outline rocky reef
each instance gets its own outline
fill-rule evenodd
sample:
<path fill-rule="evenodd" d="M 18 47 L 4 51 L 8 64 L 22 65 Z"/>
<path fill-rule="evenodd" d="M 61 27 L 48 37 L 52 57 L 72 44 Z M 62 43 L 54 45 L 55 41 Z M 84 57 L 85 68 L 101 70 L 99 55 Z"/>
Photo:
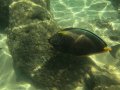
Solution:
<path fill-rule="evenodd" d="M 10 0 L 0 0 L 0 32 L 4 32 L 3 31 L 7 26 L 8 28 L 9 22 L 9 8 Z"/>
<path fill-rule="evenodd" d="M 59 30 L 55 23 L 54 22 L 52 17 L 48 9 L 49 9 L 49 7 L 46 2 L 48 2 L 48 0 L 45 2 L 37 0 L 36 2 L 31 1 L 20 0 L 18 1 L 13 1 L 10 6 L 10 22 L 8 34 L 8 45 L 14 61 L 13 61 L 16 72 L 20 74 L 23 74 L 28 77 L 31 77 L 32 74 L 37 67 L 41 67 L 41 64 L 50 59 L 52 52 L 50 49 L 50 45 L 48 43 L 48 39 L 55 31 Z"/>
<path fill-rule="evenodd" d="M 115 85 L 120 83 L 119 82 L 110 78 L 105 75 L 103 75 L 104 70 L 103 70 L 92 61 L 91 58 L 87 57 L 81 57 L 67 54 L 61 53 L 52 49 L 50 44 L 48 42 L 49 37 L 51 36 L 60 29 L 59 27 L 54 20 L 50 11 L 50 0 L 12 0 L 10 5 L 9 6 L 9 29 L 7 34 L 8 36 L 8 43 L 7 41 L 13 60 L 13 64 L 15 72 L 17 77 L 17 81 L 21 81 L 22 80 L 27 81 L 35 86 L 40 89 L 45 90 L 71 90 L 83 88 L 86 90 L 100 90 L 100 88 L 96 89 L 97 87 L 101 86 L 101 88 L 115 84 Z M 102 78 L 108 81 L 109 82 L 100 81 L 103 80 L 100 78 Z M 91 69 L 93 69 L 94 67 L 95 71 Z M 100 84 L 103 83 L 104 82 L 104 84 Z"/>

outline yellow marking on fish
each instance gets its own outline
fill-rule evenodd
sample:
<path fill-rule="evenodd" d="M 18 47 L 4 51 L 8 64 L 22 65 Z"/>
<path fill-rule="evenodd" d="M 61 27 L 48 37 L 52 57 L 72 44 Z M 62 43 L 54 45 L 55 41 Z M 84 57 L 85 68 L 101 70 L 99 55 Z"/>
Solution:
<path fill-rule="evenodd" d="M 61 31 L 57 33 L 67 36 L 66 35 L 68 36 L 69 34 L 70 36 L 71 32 L 65 31 Z"/>
<path fill-rule="evenodd" d="M 112 49 L 108 47 L 106 47 L 105 46 L 104 51 L 111 51 Z"/>

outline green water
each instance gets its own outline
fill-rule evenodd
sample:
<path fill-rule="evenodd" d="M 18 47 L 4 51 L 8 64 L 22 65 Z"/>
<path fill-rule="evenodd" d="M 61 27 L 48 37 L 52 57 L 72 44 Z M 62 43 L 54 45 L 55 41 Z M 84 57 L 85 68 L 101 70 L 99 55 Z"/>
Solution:
<path fill-rule="evenodd" d="M 110 47 L 120 44 L 120 36 L 119 38 L 120 32 L 120 18 L 119 14 L 120 10 L 120 5 L 118 4 L 117 3 L 118 0 L 112 1 L 114 0 L 51 0 L 51 11 L 53 14 L 54 19 L 55 19 L 58 24 L 59 25 L 64 28 L 69 27 L 74 27 L 83 28 L 89 30 L 93 32 L 103 39 L 108 45 Z M 38 90 L 38 89 L 37 89 L 29 83 L 25 82 L 16 82 L 16 78 L 14 70 L 12 64 L 12 58 L 10 54 L 6 43 L 7 39 L 6 35 L 1 33 L 0 36 L 0 48 L 4 48 L 0 50 L 0 90 Z M 101 54 L 95 55 L 90 56 L 97 65 L 108 70 L 109 74 L 107 75 L 107 73 L 103 73 L 101 74 L 106 75 L 111 77 L 112 79 L 120 81 L 120 66 L 119 68 L 120 62 L 120 49 L 118 46 L 118 50 L 114 52 L 112 52 L 116 54 L 114 58 L 109 52 Z M 95 90 L 120 90 L 120 85 L 110 85 L 110 86 L 103 89 L 96 88 Z M 83 90 L 83 85 L 82 85 L 78 83 L 75 85 L 79 85 L 73 90 Z M 100 73 L 95 70 L 95 73 Z M 58 90 L 55 88 L 51 89 L 54 90 Z M 43 90 L 44 89 L 40 89 L 39 90 Z M 50 89 L 46 89 L 44 90 L 48 90 Z M 94 67 L 93 70 L 94 72 Z"/>

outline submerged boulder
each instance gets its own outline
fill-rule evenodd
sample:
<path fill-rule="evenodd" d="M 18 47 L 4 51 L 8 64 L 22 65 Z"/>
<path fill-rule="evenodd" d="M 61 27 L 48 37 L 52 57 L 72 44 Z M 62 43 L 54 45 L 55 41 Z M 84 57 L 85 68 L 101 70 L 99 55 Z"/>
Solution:
<path fill-rule="evenodd" d="M 31 78 L 31 76 L 34 71 L 37 67 L 41 67 L 42 64 L 48 60 L 49 60 L 53 52 L 50 48 L 50 46 L 48 42 L 48 38 L 58 30 L 58 26 L 56 26 L 48 9 L 47 10 L 47 5 L 46 7 L 42 7 L 45 2 L 42 1 L 37 4 L 36 3 L 31 1 L 26 1 L 20 0 L 18 1 L 14 1 L 10 6 L 10 22 L 8 34 L 8 43 L 9 49 L 13 58 L 13 62 L 16 73 L 17 74 L 20 76 L 22 74 L 29 78 Z"/>
<path fill-rule="evenodd" d="M 9 8 L 10 0 L 0 0 L 0 32 L 3 32 L 4 31 L 7 26 L 8 28 L 9 22 Z"/>

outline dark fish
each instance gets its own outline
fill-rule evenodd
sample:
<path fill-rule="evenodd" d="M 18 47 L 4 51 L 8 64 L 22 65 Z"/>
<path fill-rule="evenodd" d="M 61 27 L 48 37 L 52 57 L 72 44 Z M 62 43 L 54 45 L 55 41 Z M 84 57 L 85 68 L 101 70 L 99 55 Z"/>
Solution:
<path fill-rule="evenodd" d="M 82 29 L 78 28 L 67 28 L 65 29 L 60 31 L 55 34 L 49 39 L 49 43 L 57 50 L 62 52 L 76 55 L 86 55 L 98 53 L 108 51 L 112 49 L 108 48 L 106 43 L 99 37 L 93 33 L 87 30 Z"/>

